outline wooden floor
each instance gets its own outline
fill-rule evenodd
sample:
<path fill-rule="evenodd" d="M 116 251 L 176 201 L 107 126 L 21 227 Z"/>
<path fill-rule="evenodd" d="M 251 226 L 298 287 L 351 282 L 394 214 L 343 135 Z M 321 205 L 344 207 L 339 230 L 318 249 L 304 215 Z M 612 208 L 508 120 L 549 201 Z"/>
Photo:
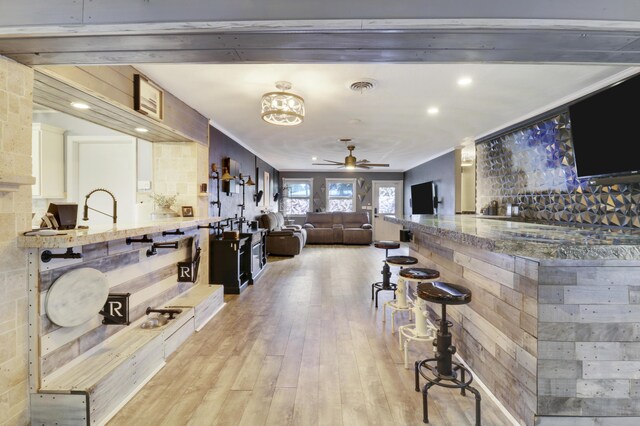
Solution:
<path fill-rule="evenodd" d="M 224 296 L 227 304 L 202 330 L 191 337 L 168 361 L 166 366 L 110 421 L 108 425 L 346 425 L 422 425 L 422 395 L 414 391 L 414 371 L 405 369 L 396 336 L 390 333 L 390 322 L 382 324 L 382 302 L 392 296 L 390 292 L 381 292 L 380 308 L 376 309 L 370 299 L 370 283 L 379 280 L 383 252 L 372 247 L 308 246 L 296 258 L 271 258 L 262 276 L 240 296 Z M 474 398 L 469 392 L 466 397 L 438 386 L 429 393 L 430 425 L 474 425 Z M 482 391 L 482 425 L 509 425 L 508 420 Z M 412 347 L 410 363 L 433 353 L 427 343 Z M 392 254 L 407 254 L 399 249 Z"/>

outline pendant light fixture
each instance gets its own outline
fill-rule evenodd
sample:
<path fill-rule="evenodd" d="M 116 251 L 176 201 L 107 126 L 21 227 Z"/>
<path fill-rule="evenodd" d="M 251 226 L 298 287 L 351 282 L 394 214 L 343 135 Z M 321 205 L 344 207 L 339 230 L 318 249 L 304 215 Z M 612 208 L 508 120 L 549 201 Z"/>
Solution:
<path fill-rule="evenodd" d="M 279 81 L 275 83 L 279 91 L 266 93 L 262 96 L 261 105 L 261 118 L 265 121 L 272 124 L 286 126 L 291 126 L 299 124 L 304 120 L 305 112 L 304 102 L 303 98 L 294 94 L 285 91 L 292 88 L 291 83 L 285 81 Z"/>

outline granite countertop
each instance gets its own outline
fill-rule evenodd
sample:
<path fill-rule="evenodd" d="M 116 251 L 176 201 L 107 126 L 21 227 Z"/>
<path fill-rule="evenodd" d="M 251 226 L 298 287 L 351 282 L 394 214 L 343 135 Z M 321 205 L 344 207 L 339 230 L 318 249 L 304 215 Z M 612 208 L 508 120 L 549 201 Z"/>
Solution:
<path fill-rule="evenodd" d="M 39 236 L 35 235 L 23 236 L 18 237 L 17 242 L 18 247 L 25 248 L 65 248 L 108 241 L 178 229 L 185 229 L 197 226 L 221 221 L 222 219 L 218 217 L 184 218 L 179 217 L 175 218 L 170 218 L 132 224 L 126 224 L 104 225 L 92 227 L 88 229 L 60 230 L 61 235 L 47 236 Z"/>
<path fill-rule="evenodd" d="M 504 217 L 491 217 L 476 215 L 439 216 L 435 215 L 409 215 L 401 217 L 386 216 L 385 220 L 393 223 L 400 224 L 410 229 L 442 237 L 453 241 L 470 245 L 491 251 L 539 259 L 609 259 L 640 260 L 640 229 L 620 229 L 591 226 L 567 226 L 525 222 Z"/>

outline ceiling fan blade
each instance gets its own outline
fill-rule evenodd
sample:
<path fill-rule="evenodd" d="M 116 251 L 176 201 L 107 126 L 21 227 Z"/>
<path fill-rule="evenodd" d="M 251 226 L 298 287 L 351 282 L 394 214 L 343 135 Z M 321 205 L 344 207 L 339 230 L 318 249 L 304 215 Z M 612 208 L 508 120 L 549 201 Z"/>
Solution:
<path fill-rule="evenodd" d="M 368 165 L 360 164 L 356 164 L 356 166 L 354 167 L 365 169 L 369 169 L 372 168 Z"/>
<path fill-rule="evenodd" d="M 325 163 L 312 163 L 312 165 L 341 165 L 345 164 L 343 162 L 339 162 L 331 160 L 322 160 L 327 162 Z"/>
<path fill-rule="evenodd" d="M 366 166 L 377 167 L 389 167 L 389 164 L 370 163 L 366 163 Z"/>

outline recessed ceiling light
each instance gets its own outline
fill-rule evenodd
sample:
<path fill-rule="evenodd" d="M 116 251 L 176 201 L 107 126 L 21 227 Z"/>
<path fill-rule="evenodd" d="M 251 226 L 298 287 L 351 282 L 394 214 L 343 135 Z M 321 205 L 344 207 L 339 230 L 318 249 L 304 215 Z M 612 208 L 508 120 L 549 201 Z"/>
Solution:
<path fill-rule="evenodd" d="M 460 86 L 467 86 L 471 84 L 472 83 L 472 79 L 469 77 L 462 77 L 458 79 L 457 84 Z"/>
<path fill-rule="evenodd" d="M 312 158 L 312 161 L 316 161 L 317 159 L 316 155 L 315 157 L 314 155 Z"/>
<path fill-rule="evenodd" d="M 137 127 L 136 129 L 135 127 L 135 131 L 141 133 L 147 133 L 149 130 L 145 128 L 141 127 Z"/>
<path fill-rule="evenodd" d="M 439 108 L 435 107 L 430 107 L 429 109 L 428 107 L 427 113 L 430 115 L 434 115 L 438 114 L 439 110 Z"/>
<path fill-rule="evenodd" d="M 81 102 L 71 102 L 71 106 L 77 109 L 84 110 L 90 109 L 90 107 L 88 104 Z"/>

